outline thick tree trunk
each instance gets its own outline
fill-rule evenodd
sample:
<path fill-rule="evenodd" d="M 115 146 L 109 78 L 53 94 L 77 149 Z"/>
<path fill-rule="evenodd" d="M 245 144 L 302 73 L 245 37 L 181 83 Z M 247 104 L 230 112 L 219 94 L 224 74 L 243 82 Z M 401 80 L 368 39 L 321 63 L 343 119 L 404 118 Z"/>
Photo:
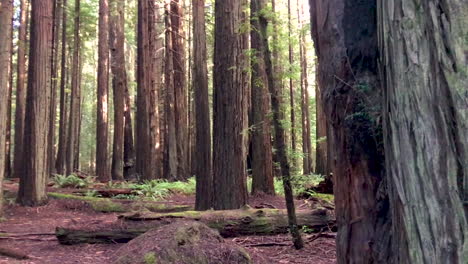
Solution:
<path fill-rule="evenodd" d="M 159 214 L 131 214 L 123 216 L 126 221 L 122 224 L 123 228 L 110 228 L 96 232 L 96 230 L 56 228 L 56 234 L 57 238 L 61 244 L 70 245 L 84 243 L 125 243 L 151 229 L 163 227 L 172 222 L 174 218 L 182 220 L 193 220 L 203 222 L 213 229 L 217 229 L 223 237 L 232 237 L 254 235 L 271 235 L 287 233 L 289 229 L 286 210 L 234 210 L 229 211 L 187 212 Z M 300 227 L 305 226 L 317 232 L 323 229 L 334 225 L 334 220 L 325 210 L 318 210 L 314 211 L 298 211 L 298 222 Z"/>
<path fill-rule="evenodd" d="M 468 116 L 466 111 L 468 104 L 468 87 L 467 62 L 468 6 L 464 0 L 416 1 L 389 0 L 380 2 L 378 7 L 383 78 L 385 90 L 384 104 L 386 168 L 390 190 L 392 221 L 395 225 L 393 230 L 392 247 L 393 255 L 392 263 L 465 263 L 468 259 L 468 233 L 467 216 L 463 208 L 463 200 L 467 198 L 468 189 L 462 185 L 468 178 Z"/>
<path fill-rule="evenodd" d="M 390 225 L 388 199 L 385 189 L 382 126 L 380 121 L 381 89 L 377 71 L 378 49 L 377 45 L 376 10 L 377 6 L 375 0 L 358 1 L 354 0 L 316 0 L 311 2 L 312 31 L 318 59 L 318 78 L 323 107 L 329 127 L 327 140 L 330 148 L 334 179 L 336 212 L 338 228 L 337 245 L 337 262 L 345 264 L 386 263 L 390 254 Z"/>
<path fill-rule="evenodd" d="M 138 44 L 137 93 L 137 114 L 136 135 L 137 139 L 136 150 L 136 169 L 138 174 L 140 174 L 142 179 L 151 179 L 160 178 L 160 171 L 161 157 L 161 149 L 159 143 L 160 138 L 159 127 L 159 111 L 157 103 L 158 99 L 157 81 L 160 76 L 157 76 L 155 69 L 157 65 L 155 60 L 156 54 L 155 42 L 156 38 L 155 23 L 156 19 L 155 2 L 153 1 L 144 0 L 138 2 Z"/>
<path fill-rule="evenodd" d="M 67 95 L 65 89 L 67 81 L 68 70 L 67 69 L 67 36 L 66 32 L 67 24 L 67 12 L 65 11 L 67 7 L 67 0 L 63 0 L 62 5 L 62 37 L 61 49 L 60 90 L 60 102 L 59 119 L 60 117 L 59 126 L 59 138 L 57 154 L 55 166 L 57 173 L 62 175 L 65 174 L 66 149 L 66 145 L 67 139 L 66 140 L 67 130 Z"/>
<path fill-rule="evenodd" d="M 111 66 L 113 77 L 114 113 L 114 136 L 113 143 L 112 166 L 111 174 L 113 180 L 124 180 L 124 165 L 125 117 L 125 93 L 128 89 L 127 84 L 127 78 L 125 58 L 125 42 L 124 27 L 125 19 L 124 14 L 125 4 L 125 0 L 114 0 L 111 5 L 110 20 L 110 42 L 112 59 Z"/>
<path fill-rule="evenodd" d="M 26 56 L 27 36 L 29 17 L 29 5 L 28 0 L 20 0 L 20 23 L 18 35 L 17 73 L 16 96 L 15 123 L 14 149 L 13 172 L 13 177 L 19 178 L 24 174 L 23 147 L 24 124 L 26 104 L 26 95 L 27 91 L 25 86 L 26 82 Z"/>
<path fill-rule="evenodd" d="M 207 53 L 206 40 L 205 13 L 205 0 L 192 0 L 193 20 L 193 54 L 194 58 L 193 77 L 195 120 L 195 143 L 194 156 L 191 158 L 195 168 L 196 184 L 196 197 L 195 210 L 207 210 L 213 207 L 213 180 L 212 167 L 210 119 L 208 85 Z"/>
<path fill-rule="evenodd" d="M 2 36 L 0 39 L 0 108 L 0 120 L 7 120 L 7 109 L 8 99 L 6 95 L 9 93 L 10 73 L 12 47 L 11 42 L 12 41 L 11 37 L 13 10 L 13 0 L 0 0 L 0 36 Z M 7 128 L 7 123 L 3 121 L 0 124 L 0 185 L 3 181 L 5 172 L 5 167 L 6 153 L 5 148 Z M 0 187 L 0 216 L 3 215 L 3 189 Z"/>
<path fill-rule="evenodd" d="M 50 110 L 49 106 L 51 90 L 50 76 L 51 72 L 51 53 L 53 18 L 53 0 L 32 1 L 31 30 L 31 37 L 29 53 L 28 85 L 26 111 L 25 119 L 24 146 L 29 146 L 24 149 L 24 160 L 25 174 L 20 178 L 20 182 L 18 196 L 18 202 L 23 205 L 32 206 L 40 205 L 45 203 L 47 199 L 45 189 L 48 176 L 48 160 L 47 153 Z"/>
<path fill-rule="evenodd" d="M 271 107 L 268 82 L 265 63 L 265 55 L 264 38 L 267 38 L 262 33 L 266 32 L 267 23 L 260 23 L 263 18 L 262 12 L 265 12 L 266 4 L 266 0 L 253 0 L 250 5 L 251 13 L 251 49 L 255 51 L 253 55 L 252 66 L 251 86 L 252 104 L 252 123 L 253 127 L 252 136 L 252 194 L 275 194 L 274 186 L 271 138 L 271 124 L 269 115 L 271 111 Z"/>
<path fill-rule="evenodd" d="M 238 30 L 246 20 L 245 8 L 246 0 L 235 0 L 229 1 L 215 0 L 215 39 L 214 62 L 214 125 L 213 129 L 214 133 L 213 142 L 214 146 L 213 153 L 214 197 L 214 208 L 218 210 L 227 209 L 236 209 L 242 207 L 247 201 L 246 174 L 246 156 L 247 152 L 246 143 L 248 118 L 247 114 L 248 104 L 248 75 L 246 71 L 249 64 L 245 53 L 248 46 L 248 35 Z"/>
<path fill-rule="evenodd" d="M 109 5 L 108 0 L 99 0 L 99 33 L 98 54 L 99 60 L 98 60 L 97 101 L 97 114 L 96 137 L 96 174 L 99 180 L 105 182 L 110 180 L 111 176 L 109 172 L 108 159 L 108 113 L 109 69 Z"/>

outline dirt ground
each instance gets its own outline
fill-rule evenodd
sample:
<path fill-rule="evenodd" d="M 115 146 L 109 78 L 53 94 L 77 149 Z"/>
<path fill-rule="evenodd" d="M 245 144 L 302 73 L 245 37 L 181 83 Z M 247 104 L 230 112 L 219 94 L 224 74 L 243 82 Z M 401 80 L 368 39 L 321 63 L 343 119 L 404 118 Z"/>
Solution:
<path fill-rule="evenodd" d="M 27 255 L 31 258 L 27 260 L 17 260 L 0 256 L 0 263 L 19 263 L 24 264 L 28 263 L 41 264 L 106 264 L 122 244 L 102 244 L 92 245 L 86 244 L 70 246 L 60 245 L 55 238 L 54 232 L 56 227 L 81 225 L 86 223 L 91 225 L 95 224 L 112 223 L 117 219 L 117 213 L 98 213 L 89 208 L 72 204 L 68 201 L 51 199 L 47 205 L 35 208 L 27 208 L 18 206 L 14 204 L 7 204 L 5 208 L 5 218 L 0 224 L 0 233 L 8 233 L 8 236 L 0 236 L 0 248 L 14 249 Z M 228 239 L 232 242 L 244 247 L 253 257 L 254 263 L 293 263 L 326 264 L 336 263 L 334 234 L 326 234 L 326 237 L 315 238 L 314 235 L 305 235 L 306 245 L 304 249 L 297 251 L 293 249 L 288 235 L 266 236 L 248 236 Z M 253 207 L 272 207 L 280 209 L 284 208 L 284 200 L 280 197 L 251 197 L 249 204 Z M 166 203 L 184 205 L 193 205 L 195 197 L 187 196 L 174 196 L 167 199 Z M 10 192 L 15 191 L 15 183 L 6 183 L 5 189 Z M 296 201 L 298 207 L 303 206 L 304 201 Z"/>

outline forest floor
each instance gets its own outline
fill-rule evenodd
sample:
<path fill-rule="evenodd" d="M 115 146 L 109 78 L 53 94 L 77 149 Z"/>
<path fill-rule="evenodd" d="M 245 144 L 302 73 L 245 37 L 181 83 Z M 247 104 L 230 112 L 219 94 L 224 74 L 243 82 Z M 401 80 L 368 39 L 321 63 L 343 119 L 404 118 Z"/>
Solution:
<path fill-rule="evenodd" d="M 4 186 L 8 202 L 5 207 L 5 218 L 0 223 L 0 248 L 14 249 L 27 255 L 31 258 L 27 260 L 15 260 L 11 258 L 0 256 L 0 263 L 70 264 L 74 263 L 81 264 L 109 264 L 111 258 L 123 244 L 84 244 L 68 246 L 59 244 L 54 233 L 56 227 L 71 227 L 85 224 L 92 225 L 110 223 L 115 221 L 119 213 L 105 213 L 97 212 L 88 205 L 79 201 L 73 201 L 58 199 L 51 199 L 47 205 L 35 208 L 21 207 L 12 202 L 18 187 L 17 181 L 5 181 Z M 263 236 L 248 236 L 226 239 L 229 243 L 233 243 L 243 247 L 251 254 L 254 263 L 293 263 L 326 264 L 336 263 L 334 233 L 324 237 L 314 238 L 312 234 L 307 236 L 305 248 L 298 251 L 293 248 L 289 236 L 285 235 Z M 249 205 L 253 207 L 272 206 L 278 209 L 285 209 L 283 197 L 250 197 Z M 188 195 L 173 195 L 166 198 L 164 204 L 177 205 L 194 206 L 194 196 Z M 50 187 L 48 191 L 67 193 L 72 193 L 74 189 L 59 189 Z M 298 208 L 306 206 L 308 201 L 296 200 L 296 204 Z"/>

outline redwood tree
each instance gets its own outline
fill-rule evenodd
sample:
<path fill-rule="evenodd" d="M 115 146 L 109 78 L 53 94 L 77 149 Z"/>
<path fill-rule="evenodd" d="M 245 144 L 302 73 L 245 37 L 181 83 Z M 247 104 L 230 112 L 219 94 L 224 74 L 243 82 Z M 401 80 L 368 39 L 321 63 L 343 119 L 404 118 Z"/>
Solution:
<path fill-rule="evenodd" d="M 53 19 L 53 0 L 42 0 L 40 1 L 32 1 L 31 28 L 31 36 L 29 52 L 28 85 L 24 137 L 24 144 L 29 147 L 24 149 L 24 174 L 20 179 L 20 183 L 18 195 L 18 202 L 23 205 L 32 206 L 40 205 L 45 203 L 47 199 L 46 190 L 46 181 L 48 177 L 48 135 L 50 112 L 49 104 L 50 104 L 51 85 L 50 81 L 51 67 L 51 52 Z"/>
<path fill-rule="evenodd" d="M 7 96 L 9 87 L 10 79 L 11 54 L 12 52 L 11 37 L 13 10 L 13 0 L 0 0 L 0 34 L 3 38 L 0 38 L 0 94 L 3 96 L 0 96 L 0 120 L 4 120 L 0 123 L 0 185 L 3 181 L 5 172 L 6 148 L 5 148 L 7 128 L 7 123 L 3 122 L 7 119 L 7 106 L 8 100 Z M 3 212 L 2 208 L 3 202 L 3 188 L 0 187 L 0 216 Z"/>
<path fill-rule="evenodd" d="M 66 158 L 66 175 L 69 175 L 75 171 L 77 160 L 79 157 L 77 151 L 77 146 L 79 146 L 80 111 L 80 74 L 81 70 L 80 63 L 80 49 L 81 45 L 80 30 L 80 0 L 75 0 L 74 21 L 74 39 L 72 65 L 71 87 L 70 104 L 69 118 L 67 139 Z"/>
<path fill-rule="evenodd" d="M 168 171 L 165 176 L 170 180 L 184 180 L 188 178 L 190 173 L 189 162 L 189 154 L 188 113 L 187 109 L 188 105 L 185 56 L 185 46 L 183 25 L 184 13 L 182 0 L 169 0 L 167 6 L 166 11 L 168 16 L 166 20 L 166 68 L 166 92 L 167 96 L 166 105 L 166 122 L 167 128 L 165 141 L 167 146 L 166 153 L 166 159 Z"/>
<path fill-rule="evenodd" d="M 16 97 L 15 122 L 14 146 L 13 163 L 13 177 L 20 178 L 24 173 L 23 150 L 23 145 L 24 124 L 26 104 L 26 90 L 25 86 L 26 82 L 26 56 L 27 34 L 27 30 L 29 19 L 29 5 L 28 0 L 20 0 L 20 10 L 18 38 L 17 70 Z"/>
<path fill-rule="evenodd" d="M 316 0 L 311 2 L 312 31 L 318 60 L 318 81 L 322 105 L 329 127 L 328 145 L 330 149 L 334 179 L 336 214 L 338 228 L 337 245 L 337 263 L 388 263 L 390 240 L 389 201 L 385 190 L 383 146 L 381 115 L 381 95 L 382 91 L 377 69 L 378 54 L 376 0 Z"/>
<path fill-rule="evenodd" d="M 124 14 L 125 0 L 115 0 L 111 2 L 110 23 L 110 43 L 112 59 L 111 66 L 113 77 L 112 88 L 113 86 L 114 104 L 114 137 L 113 142 L 112 165 L 111 173 L 114 180 L 124 180 L 124 160 L 125 106 L 125 94 L 128 89 L 127 86 L 127 75 L 125 67 L 125 42 L 124 27 L 125 19 Z"/>
<path fill-rule="evenodd" d="M 59 138 L 58 143 L 57 156 L 55 162 L 55 166 L 57 173 L 62 175 L 65 174 L 66 148 L 67 122 L 67 95 L 65 89 L 67 77 L 67 36 L 66 32 L 67 26 L 67 14 L 66 10 L 67 4 L 67 0 L 63 0 L 62 5 L 62 26 L 61 45 L 60 80 L 60 89 L 59 112 L 59 132 L 58 134 Z"/>
<path fill-rule="evenodd" d="M 246 70 L 248 66 L 248 58 L 245 53 L 248 46 L 248 35 L 242 31 L 241 23 L 246 23 L 245 0 L 234 0 L 230 1 L 215 0 L 215 39 L 214 62 L 214 108 L 213 145 L 214 206 L 216 210 L 241 208 L 247 201 L 246 176 L 246 157 L 247 149 L 246 138 L 248 98 L 248 75 Z"/>
<path fill-rule="evenodd" d="M 141 175 L 142 179 L 151 179 L 160 178 L 160 168 L 162 155 L 159 141 L 160 137 L 159 130 L 159 110 L 157 105 L 158 99 L 158 92 L 156 84 L 155 67 L 155 42 L 156 36 L 155 31 L 156 21 L 155 2 L 148 0 L 138 1 L 138 28 L 137 67 L 137 104 L 136 127 L 136 167 L 137 173 Z"/>
<path fill-rule="evenodd" d="M 384 90 L 385 149 L 386 169 L 389 185 L 393 228 L 392 245 L 392 263 L 466 263 L 468 259 L 468 210 L 464 211 L 463 201 L 467 210 L 468 178 L 468 71 L 467 63 L 468 9 L 467 2 L 462 0 L 440 1 L 415 1 L 390 0 L 379 2 L 378 13 L 380 44 Z"/>
<path fill-rule="evenodd" d="M 263 38 L 267 38 L 261 33 L 266 31 L 266 24 L 261 22 L 263 18 L 262 12 L 265 12 L 266 1 L 260 0 L 253 0 L 250 5 L 251 13 L 251 49 L 254 50 L 252 64 L 251 90 L 252 115 L 251 113 L 253 127 L 251 143 L 252 145 L 252 193 L 257 194 L 261 193 L 268 194 L 274 194 L 273 166 L 272 155 L 270 113 L 271 107 L 268 80 L 265 63 L 265 50 Z"/>
<path fill-rule="evenodd" d="M 193 54 L 194 58 L 193 77 L 194 100 L 195 114 L 195 148 L 192 162 L 195 167 L 196 185 L 196 199 L 195 208 L 198 210 L 207 210 L 212 208 L 213 186 L 213 182 L 211 152 L 211 141 L 210 124 L 209 107 L 208 84 L 207 55 L 205 17 L 205 0 L 192 0 L 193 24 Z"/>
<path fill-rule="evenodd" d="M 110 176 L 108 162 L 108 93 L 109 71 L 109 7 L 108 0 L 99 0 L 99 29 L 98 52 L 98 60 L 97 101 L 97 114 L 96 137 L 96 175 L 100 181 L 110 181 Z"/>

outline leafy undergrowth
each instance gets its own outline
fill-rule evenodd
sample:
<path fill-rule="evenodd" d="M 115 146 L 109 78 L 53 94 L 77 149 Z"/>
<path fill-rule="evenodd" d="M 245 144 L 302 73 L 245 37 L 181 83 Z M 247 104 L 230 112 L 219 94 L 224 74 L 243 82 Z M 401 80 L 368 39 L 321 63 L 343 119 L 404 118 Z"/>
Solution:
<path fill-rule="evenodd" d="M 145 181 L 140 183 L 130 182 L 110 182 L 104 186 L 104 188 L 113 189 L 130 189 L 132 193 L 124 194 L 119 194 L 113 197 L 114 199 L 137 200 L 158 201 L 163 200 L 174 194 L 181 195 L 194 195 L 196 190 L 196 181 L 193 176 L 186 181 L 179 181 L 171 182 L 161 179 Z M 89 189 L 82 194 L 87 197 L 100 197 L 99 192 L 94 188 L 98 185 L 93 177 L 79 177 L 75 175 L 64 176 L 56 174 L 53 178 L 54 186 L 58 188 L 68 188 Z M 333 195 L 316 193 L 310 190 L 310 187 L 317 185 L 324 177 L 317 175 L 297 175 L 292 178 L 293 191 L 298 196 L 305 193 L 309 196 L 328 201 L 333 203 Z M 284 190 L 281 178 L 274 178 L 275 193 L 279 195 L 284 195 Z M 252 177 L 249 177 L 247 181 L 248 192 L 250 192 L 252 184 Z M 99 188 L 103 188 L 102 184 Z"/>

